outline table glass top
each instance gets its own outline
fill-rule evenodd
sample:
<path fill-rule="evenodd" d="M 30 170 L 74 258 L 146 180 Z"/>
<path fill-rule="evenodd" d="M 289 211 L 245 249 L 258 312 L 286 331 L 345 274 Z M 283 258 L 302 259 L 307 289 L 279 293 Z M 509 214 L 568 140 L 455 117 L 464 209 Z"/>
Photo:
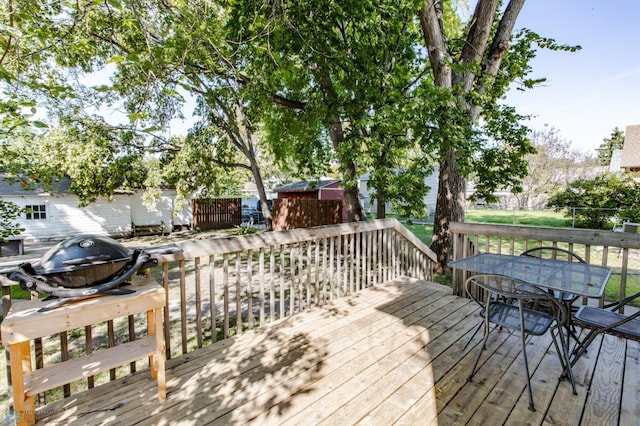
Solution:
<path fill-rule="evenodd" d="M 517 256 L 489 253 L 485 253 L 458 260 L 449 263 L 449 267 L 458 268 L 477 273 L 495 274 L 517 279 L 543 287 L 577 295 L 596 298 L 601 297 L 611 272 L 610 268 L 583 263 L 524 256 Z"/>

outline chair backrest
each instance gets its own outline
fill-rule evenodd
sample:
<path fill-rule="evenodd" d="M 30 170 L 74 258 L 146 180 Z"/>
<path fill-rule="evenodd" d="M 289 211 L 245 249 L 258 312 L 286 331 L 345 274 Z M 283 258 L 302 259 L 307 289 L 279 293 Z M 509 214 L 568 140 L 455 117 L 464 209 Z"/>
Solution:
<path fill-rule="evenodd" d="M 470 297 L 481 305 L 485 304 L 488 296 L 494 295 L 500 298 L 512 300 L 532 300 L 553 299 L 547 292 L 535 286 L 520 280 L 499 275 L 485 274 L 471 276 L 465 284 L 465 288 Z M 474 286 L 485 291 L 474 291 Z"/>
<path fill-rule="evenodd" d="M 519 302 L 519 306 L 529 306 L 533 307 L 541 305 L 552 306 L 551 312 L 558 322 L 565 323 L 568 319 L 568 313 L 565 307 L 551 294 L 546 290 L 523 281 L 498 275 L 485 274 L 471 276 L 465 283 L 465 290 L 470 297 L 484 309 L 490 303 L 497 301 L 503 301 L 507 303 Z"/>
<path fill-rule="evenodd" d="M 552 247 L 542 246 L 529 249 L 520 254 L 520 256 L 525 256 L 542 258 L 547 259 L 554 259 L 568 261 L 576 261 L 582 263 L 586 263 L 583 258 L 578 255 L 572 251 L 557 247 Z"/>

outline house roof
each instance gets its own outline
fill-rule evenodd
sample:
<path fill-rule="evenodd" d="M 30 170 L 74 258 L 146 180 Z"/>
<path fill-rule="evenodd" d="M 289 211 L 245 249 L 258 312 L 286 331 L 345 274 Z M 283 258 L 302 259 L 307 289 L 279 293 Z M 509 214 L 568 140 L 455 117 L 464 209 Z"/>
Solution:
<path fill-rule="evenodd" d="M 293 183 L 279 187 L 274 190 L 276 192 L 309 192 L 316 191 L 340 181 L 339 179 L 328 179 L 330 180 L 308 181 L 302 181 Z"/>
<path fill-rule="evenodd" d="M 635 169 L 640 168 L 640 125 L 626 126 L 624 146 L 622 152 L 621 168 L 631 168 Z"/>
<path fill-rule="evenodd" d="M 14 180 L 15 178 L 9 177 L 4 173 L 0 173 L 0 197 L 5 196 L 32 196 L 73 195 L 73 193 L 70 189 L 71 185 L 71 178 L 66 176 L 54 182 L 50 189 L 45 189 L 38 185 L 33 186 L 29 188 L 20 186 L 19 180 Z M 131 190 L 116 188 L 113 190 L 117 194 L 133 194 Z M 173 186 L 162 185 L 161 189 L 174 189 Z"/>
<path fill-rule="evenodd" d="M 42 195 L 50 195 L 50 192 L 39 186 L 35 186 L 30 188 L 23 188 L 18 181 L 12 181 L 7 175 L 2 173 L 0 176 L 0 196 L 22 196 L 33 195 L 37 196 Z M 60 180 L 55 182 L 52 186 L 53 193 L 58 194 L 70 194 L 70 189 L 71 181 L 69 177 L 65 177 Z"/>

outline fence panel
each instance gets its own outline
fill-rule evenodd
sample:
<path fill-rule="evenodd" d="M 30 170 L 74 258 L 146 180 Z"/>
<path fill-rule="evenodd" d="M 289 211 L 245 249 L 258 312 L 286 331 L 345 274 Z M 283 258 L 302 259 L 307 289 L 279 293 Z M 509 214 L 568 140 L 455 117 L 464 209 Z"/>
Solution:
<path fill-rule="evenodd" d="M 193 222 L 195 230 L 222 229 L 232 227 L 240 224 L 241 220 L 241 198 L 229 198 L 227 199 L 194 199 L 192 202 Z"/>
<path fill-rule="evenodd" d="M 277 199 L 273 200 L 273 230 L 279 231 L 325 225 L 329 225 L 342 223 L 342 202 L 339 200 L 323 200 L 301 199 L 288 198 L 286 199 Z"/>

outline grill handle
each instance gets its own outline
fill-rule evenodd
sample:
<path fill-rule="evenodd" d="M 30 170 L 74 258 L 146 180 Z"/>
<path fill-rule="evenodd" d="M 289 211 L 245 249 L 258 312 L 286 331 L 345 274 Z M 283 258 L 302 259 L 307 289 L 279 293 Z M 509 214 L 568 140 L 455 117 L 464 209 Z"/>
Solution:
<path fill-rule="evenodd" d="M 138 269 L 144 265 L 147 267 L 153 266 L 149 263 L 155 260 L 150 258 L 150 254 L 146 253 L 141 250 L 136 250 L 133 254 L 130 263 L 130 267 L 123 270 L 124 272 L 119 275 L 114 277 L 111 281 L 103 283 L 90 287 L 71 289 L 60 287 L 54 287 L 50 285 L 37 276 L 29 273 L 25 270 L 33 269 L 28 264 L 22 265 L 16 270 L 11 272 L 8 276 L 10 280 L 20 282 L 20 287 L 25 290 L 43 292 L 57 297 L 64 298 L 87 297 L 99 294 L 107 291 L 121 284 L 134 274 Z"/>

